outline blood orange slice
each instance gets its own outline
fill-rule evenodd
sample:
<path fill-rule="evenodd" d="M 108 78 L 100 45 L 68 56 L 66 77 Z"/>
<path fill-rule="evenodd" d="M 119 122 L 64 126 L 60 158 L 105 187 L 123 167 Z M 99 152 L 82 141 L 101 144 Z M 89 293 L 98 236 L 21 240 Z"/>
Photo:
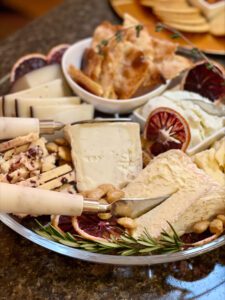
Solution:
<path fill-rule="evenodd" d="M 46 56 L 38 53 L 34 53 L 23 56 L 18 60 L 17 60 L 12 69 L 10 76 L 10 81 L 13 82 L 31 71 L 41 68 L 47 65 L 47 63 Z"/>
<path fill-rule="evenodd" d="M 213 69 L 210 63 L 203 61 L 205 62 L 200 62 L 194 65 L 187 73 L 183 80 L 183 89 L 188 91 L 195 92 L 213 101 L 218 100 L 225 98 L 225 72 L 224 68 L 220 65 L 214 63 Z"/>
<path fill-rule="evenodd" d="M 56 46 L 51 49 L 48 54 L 47 57 L 48 64 L 55 64 L 53 63 L 61 64 L 61 60 L 64 53 L 68 48 L 71 45 L 66 44 L 63 44 Z"/>
<path fill-rule="evenodd" d="M 189 126 L 187 122 L 179 113 L 172 109 L 165 107 L 159 107 L 151 112 L 146 122 L 144 132 L 144 137 L 147 141 L 148 152 L 155 156 L 171 149 L 179 149 L 185 151 L 189 144 L 191 135 Z"/>
<path fill-rule="evenodd" d="M 124 229 L 118 225 L 115 218 L 111 218 L 107 220 L 103 220 L 97 217 L 99 216 L 96 215 L 81 215 L 83 216 L 75 217 L 72 219 L 72 223 L 75 230 L 79 235 L 86 239 L 90 240 L 101 241 L 105 241 L 109 239 L 112 237 L 118 238 L 123 232 L 124 234 Z"/>

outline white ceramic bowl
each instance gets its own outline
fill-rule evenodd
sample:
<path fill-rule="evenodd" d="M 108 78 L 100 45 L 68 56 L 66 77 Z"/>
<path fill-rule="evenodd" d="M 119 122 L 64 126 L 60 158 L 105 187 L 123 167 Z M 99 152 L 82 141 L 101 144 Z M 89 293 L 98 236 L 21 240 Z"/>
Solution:
<path fill-rule="evenodd" d="M 84 100 L 84 101 L 94 105 L 96 109 L 102 112 L 114 114 L 117 113 L 123 114 L 124 113 L 129 113 L 138 107 L 143 105 L 150 99 L 160 94 L 168 87 L 169 81 L 165 84 L 160 86 L 154 90 L 144 95 L 134 98 L 126 100 L 114 100 L 97 96 L 88 92 L 71 79 L 70 75 L 68 73 L 68 68 L 71 64 L 80 69 L 83 54 L 85 49 L 88 48 L 91 42 L 91 38 L 87 38 L 76 43 L 69 47 L 63 56 L 62 63 L 62 67 L 64 75 L 69 85 L 74 92 L 76 94 Z"/>

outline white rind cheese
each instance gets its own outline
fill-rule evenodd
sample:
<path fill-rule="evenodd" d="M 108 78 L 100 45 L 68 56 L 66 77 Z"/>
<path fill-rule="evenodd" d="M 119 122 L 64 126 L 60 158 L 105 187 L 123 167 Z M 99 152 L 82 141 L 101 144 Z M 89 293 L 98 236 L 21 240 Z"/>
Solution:
<path fill-rule="evenodd" d="M 76 171 L 77 185 L 79 191 L 89 190 L 95 188 L 99 185 L 105 183 L 109 183 L 121 188 L 122 187 L 135 178 L 142 168 L 142 155 L 139 124 L 135 123 L 111 122 L 105 122 L 103 123 L 81 124 L 72 126 L 68 125 L 65 128 L 65 133 L 71 143 L 72 149 L 72 156 Z"/>
<path fill-rule="evenodd" d="M 24 98 L 29 97 L 37 97 L 41 98 L 56 97 L 60 97 L 71 96 L 71 92 L 68 86 L 65 82 L 60 79 L 56 79 L 56 80 L 38 86 L 31 89 L 29 89 L 16 93 L 6 95 L 1 98 L 0 104 L 2 104 L 2 112 L 3 116 L 14 117 L 16 116 L 15 101 L 16 99 L 24 97 Z"/>
<path fill-rule="evenodd" d="M 135 237 L 140 236 L 146 228 L 150 235 L 157 238 L 163 230 L 169 231 L 170 228 L 167 222 L 170 222 L 179 235 L 189 231 L 194 223 L 201 220 L 206 220 L 211 218 L 220 213 L 225 213 L 225 187 L 221 186 L 210 178 L 205 172 L 197 168 L 197 167 L 186 154 L 178 150 L 171 150 L 153 159 L 150 163 L 139 175 L 136 179 L 127 186 L 124 190 L 126 197 L 152 197 L 165 195 L 174 191 L 175 193 L 161 204 L 147 213 L 136 219 L 137 227 L 133 233 Z"/>
<path fill-rule="evenodd" d="M 22 98 L 18 98 L 15 100 L 16 106 L 16 115 L 19 117 L 29 117 L 31 116 L 31 112 L 30 107 L 38 106 L 42 106 L 43 108 L 46 106 L 55 106 L 56 108 L 60 105 L 73 105 L 80 104 L 80 98 L 76 97 L 61 97 L 41 98 L 37 98 L 39 97 L 34 98 L 26 97 L 28 98 L 20 97 Z"/>
<path fill-rule="evenodd" d="M 57 64 L 52 64 L 54 65 L 49 65 L 36 70 L 30 72 L 26 74 L 20 78 L 13 84 L 11 92 L 13 93 L 32 88 L 45 83 L 52 81 L 56 79 L 62 79 L 63 81 L 63 76 L 61 68 L 61 66 Z"/>
<path fill-rule="evenodd" d="M 92 105 L 87 104 L 83 104 L 81 105 L 56 105 L 36 106 L 36 105 L 32 107 L 32 116 L 41 120 L 49 119 L 53 119 L 54 121 L 58 121 L 67 124 L 84 120 L 89 120 L 93 118 L 94 114 L 94 106 Z"/>

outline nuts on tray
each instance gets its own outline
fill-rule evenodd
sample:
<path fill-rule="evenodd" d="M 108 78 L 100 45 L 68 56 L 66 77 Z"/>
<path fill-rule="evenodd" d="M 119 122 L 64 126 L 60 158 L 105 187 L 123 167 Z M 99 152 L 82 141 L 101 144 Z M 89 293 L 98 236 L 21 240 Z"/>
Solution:
<path fill-rule="evenodd" d="M 222 221 L 218 219 L 214 219 L 211 223 L 210 221 L 209 229 L 211 233 L 216 234 L 221 234 L 223 231 L 223 223 Z"/>
<path fill-rule="evenodd" d="M 208 229 L 210 222 L 208 221 L 200 221 L 196 223 L 195 223 L 192 228 L 192 231 L 195 233 L 200 234 L 204 232 Z"/>

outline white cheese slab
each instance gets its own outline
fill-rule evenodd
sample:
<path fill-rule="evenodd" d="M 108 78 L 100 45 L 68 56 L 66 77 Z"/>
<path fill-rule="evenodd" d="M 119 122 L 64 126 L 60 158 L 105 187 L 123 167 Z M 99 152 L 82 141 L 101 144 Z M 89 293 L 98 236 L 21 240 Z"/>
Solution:
<path fill-rule="evenodd" d="M 108 122 L 104 123 L 95 123 L 89 124 L 67 125 L 65 128 L 65 133 L 71 144 L 72 148 L 72 156 L 76 172 L 77 186 L 79 191 L 83 191 L 95 188 L 99 185 L 105 183 L 110 183 L 120 188 L 122 187 L 135 178 L 142 168 L 142 154 L 140 136 L 140 129 L 139 124 L 126 122 Z"/>
<path fill-rule="evenodd" d="M 61 66 L 57 64 L 52 64 L 30 72 L 26 74 L 17 80 L 16 81 L 13 85 L 11 91 L 13 93 L 28 89 L 33 88 L 42 84 L 52 81 L 56 79 L 62 79 L 63 81 L 63 76 L 61 68 Z"/>
<path fill-rule="evenodd" d="M 20 97 L 22 98 L 18 98 L 15 100 L 16 108 L 16 115 L 19 117 L 26 117 L 26 118 L 31 116 L 31 112 L 30 107 L 36 106 L 41 106 L 45 109 L 47 109 L 43 107 L 48 106 L 53 106 L 57 107 L 60 105 L 73 105 L 80 104 L 80 98 L 78 97 L 60 97 L 42 98 L 34 97 L 36 98 L 28 97 Z"/>
<path fill-rule="evenodd" d="M 16 116 L 15 101 L 16 99 L 20 98 L 35 97 L 42 98 L 61 97 L 72 96 L 71 91 L 68 86 L 64 81 L 60 79 L 56 79 L 56 80 L 38 86 L 33 88 L 29 89 L 16 93 L 6 95 L 1 98 L 0 104 L 2 104 L 2 112 L 3 116 L 14 117 Z"/>

